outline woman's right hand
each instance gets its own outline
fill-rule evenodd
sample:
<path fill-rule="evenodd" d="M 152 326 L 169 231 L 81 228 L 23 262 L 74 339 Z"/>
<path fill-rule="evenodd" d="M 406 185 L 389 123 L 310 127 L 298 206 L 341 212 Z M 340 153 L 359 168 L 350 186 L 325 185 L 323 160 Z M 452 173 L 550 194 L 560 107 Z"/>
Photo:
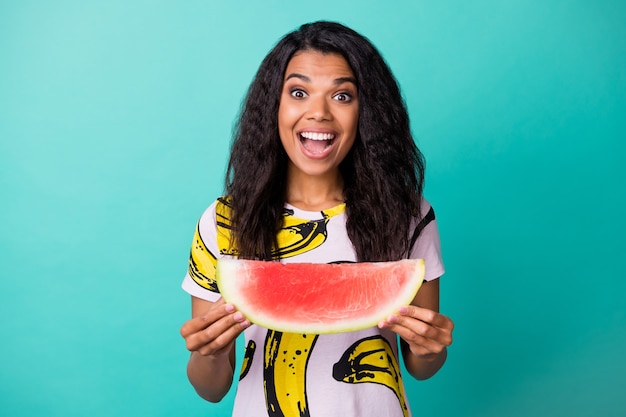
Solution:
<path fill-rule="evenodd" d="M 250 324 L 249 320 L 231 304 L 227 304 L 222 298 L 215 302 L 211 302 L 193 297 L 192 302 L 192 314 L 193 318 L 184 323 L 179 332 L 185 340 L 187 349 L 192 352 L 196 352 L 204 356 L 217 356 L 228 355 L 237 338 Z"/>

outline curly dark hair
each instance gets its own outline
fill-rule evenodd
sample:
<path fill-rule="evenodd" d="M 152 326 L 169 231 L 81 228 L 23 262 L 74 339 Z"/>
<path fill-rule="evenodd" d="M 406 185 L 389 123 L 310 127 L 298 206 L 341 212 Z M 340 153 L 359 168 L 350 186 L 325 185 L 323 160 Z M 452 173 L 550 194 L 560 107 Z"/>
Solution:
<path fill-rule="evenodd" d="M 234 230 L 234 242 L 241 258 L 273 259 L 272 250 L 277 247 L 276 236 L 281 226 L 286 192 L 286 177 L 288 158 L 279 138 L 277 117 L 285 71 L 289 61 L 299 51 L 315 51 L 327 54 L 341 54 L 349 64 L 357 81 L 359 108 L 358 132 L 352 148 L 339 167 L 344 181 L 344 193 L 346 200 L 347 232 L 355 249 L 358 261 L 380 261 L 397 260 L 406 256 L 409 249 L 409 226 L 420 214 L 424 177 L 425 162 L 411 135 L 407 110 L 397 82 L 381 55 L 368 39 L 349 28 L 334 22 L 320 21 L 304 25 L 283 37 L 263 60 L 245 98 L 235 130 L 225 183 L 226 191 L 232 204 L 232 218 Z"/>

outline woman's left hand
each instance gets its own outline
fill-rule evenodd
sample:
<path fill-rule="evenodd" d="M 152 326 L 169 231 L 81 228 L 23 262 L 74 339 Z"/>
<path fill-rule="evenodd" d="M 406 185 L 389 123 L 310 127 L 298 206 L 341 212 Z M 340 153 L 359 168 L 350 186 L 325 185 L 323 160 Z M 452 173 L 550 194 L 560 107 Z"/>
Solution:
<path fill-rule="evenodd" d="M 411 352 L 418 357 L 428 360 L 433 360 L 452 343 L 452 333 L 454 325 L 451 319 L 444 315 L 429 309 L 412 305 L 401 307 L 398 313 L 390 316 L 379 323 L 379 327 L 391 330 L 399 335 L 406 343 Z"/>

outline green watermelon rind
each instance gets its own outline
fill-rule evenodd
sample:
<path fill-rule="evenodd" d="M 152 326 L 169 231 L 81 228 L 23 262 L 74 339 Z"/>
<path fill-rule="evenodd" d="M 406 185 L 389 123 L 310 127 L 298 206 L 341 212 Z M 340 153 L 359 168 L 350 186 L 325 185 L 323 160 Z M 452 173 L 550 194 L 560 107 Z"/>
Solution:
<path fill-rule="evenodd" d="M 225 301 L 232 304 L 253 323 L 266 328 L 284 332 L 308 334 L 328 334 L 355 331 L 376 326 L 380 321 L 397 312 L 400 307 L 410 304 L 414 299 L 423 281 L 425 270 L 424 260 L 420 259 L 407 259 L 398 261 L 369 263 L 355 263 L 341 264 L 351 268 L 360 268 L 365 271 L 373 265 L 385 268 L 392 268 L 397 267 L 408 268 L 411 276 L 403 287 L 401 292 L 383 304 L 382 299 L 380 304 L 375 307 L 375 311 L 370 311 L 363 310 L 361 316 L 347 319 L 328 320 L 322 323 L 294 321 L 288 317 L 288 312 L 281 313 L 285 318 L 281 319 L 280 314 L 264 312 L 247 305 L 242 292 L 237 289 L 238 285 L 235 279 L 227 279 L 227 277 L 235 277 L 245 271 L 250 262 L 261 262 L 224 258 L 218 261 L 216 271 L 216 280 L 221 294 Z M 290 268 L 299 264 L 290 263 Z M 328 290 L 332 293 L 332 285 Z M 305 264 L 308 268 L 312 264 Z M 329 264 L 318 264 L 321 266 Z"/>

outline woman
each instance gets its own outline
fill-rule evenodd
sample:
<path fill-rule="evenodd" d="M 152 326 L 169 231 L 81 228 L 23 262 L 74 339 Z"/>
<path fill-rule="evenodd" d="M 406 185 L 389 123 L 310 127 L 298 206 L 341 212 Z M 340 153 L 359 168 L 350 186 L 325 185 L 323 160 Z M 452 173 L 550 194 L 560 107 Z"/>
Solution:
<path fill-rule="evenodd" d="M 426 379 L 438 371 L 446 359 L 446 347 L 452 342 L 452 320 L 439 313 L 439 278 L 444 272 L 434 211 L 422 197 L 424 162 L 410 134 L 408 116 L 396 81 L 380 54 L 366 38 L 338 23 L 320 22 L 304 25 L 281 39 L 264 59 L 246 97 L 233 142 L 226 181 L 226 196 L 215 201 L 199 219 L 184 287 L 192 296 L 192 318 L 180 329 L 191 353 L 187 371 L 191 382 L 201 397 L 213 402 L 221 400 L 231 386 L 234 376 L 236 338 L 244 331 L 247 345 L 233 415 L 308 415 L 315 416 L 410 415 L 398 362 L 398 335 L 407 370 L 418 379 Z M 331 335 L 299 335 L 277 332 L 255 325 L 220 298 L 214 279 L 215 260 L 225 256 L 286 262 L 334 262 L 389 261 L 408 257 L 426 259 L 426 280 L 412 304 L 368 330 Z M 267 361 L 270 349 L 278 349 L 276 361 Z"/>

